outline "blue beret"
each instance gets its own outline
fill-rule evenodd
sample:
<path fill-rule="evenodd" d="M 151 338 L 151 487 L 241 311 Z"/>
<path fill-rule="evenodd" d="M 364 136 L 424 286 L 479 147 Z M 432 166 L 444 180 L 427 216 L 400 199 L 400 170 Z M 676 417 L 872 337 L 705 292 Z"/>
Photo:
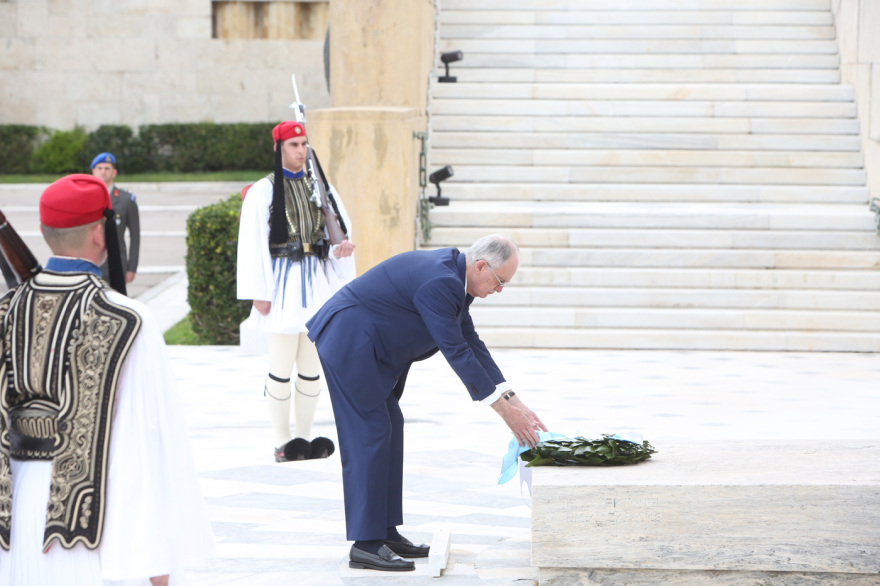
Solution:
<path fill-rule="evenodd" d="M 91 163 L 90 169 L 94 169 L 95 166 L 100 163 L 111 163 L 115 168 L 116 164 L 116 159 L 114 155 L 108 152 L 103 152 L 105 153 L 101 153 L 94 158 Z"/>

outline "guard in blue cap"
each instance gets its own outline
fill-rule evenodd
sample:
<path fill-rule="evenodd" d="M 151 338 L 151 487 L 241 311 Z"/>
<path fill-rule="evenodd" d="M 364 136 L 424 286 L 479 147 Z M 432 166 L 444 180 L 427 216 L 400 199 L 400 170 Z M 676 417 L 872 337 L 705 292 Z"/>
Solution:
<path fill-rule="evenodd" d="M 110 193 L 112 209 L 115 215 L 120 242 L 120 247 L 126 283 L 130 283 L 134 280 L 138 265 L 140 241 L 139 213 L 136 198 L 134 194 L 115 185 L 115 180 L 117 173 L 116 158 L 112 153 L 104 152 L 97 155 L 91 162 L 92 175 L 102 180 Z M 130 243 L 130 253 L 126 246 L 125 239 L 125 231 L 128 231 Z M 106 264 L 102 267 L 103 279 L 108 280 L 108 271 Z"/>

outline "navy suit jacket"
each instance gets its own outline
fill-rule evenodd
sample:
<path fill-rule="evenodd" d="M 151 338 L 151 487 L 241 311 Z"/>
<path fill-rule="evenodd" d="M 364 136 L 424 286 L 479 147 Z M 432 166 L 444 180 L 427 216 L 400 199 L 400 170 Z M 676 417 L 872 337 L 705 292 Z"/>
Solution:
<path fill-rule="evenodd" d="M 476 332 L 468 309 L 473 299 L 465 290 L 466 257 L 455 248 L 431 251 L 416 251 L 399 254 L 379 264 L 338 291 L 307 324 L 309 338 L 316 342 L 322 362 L 345 387 L 345 392 L 363 408 L 372 408 L 385 401 L 396 385 L 404 380 L 410 366 L 414 361 L 426 358 L 439 349 L 476 401 L 488 397 L 505 378 Z"/>

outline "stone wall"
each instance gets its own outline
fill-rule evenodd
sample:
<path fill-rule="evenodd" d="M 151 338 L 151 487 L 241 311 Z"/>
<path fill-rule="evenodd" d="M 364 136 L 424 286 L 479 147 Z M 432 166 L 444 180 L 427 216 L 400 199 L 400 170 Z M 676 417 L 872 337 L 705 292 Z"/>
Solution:
<path fill-rule="evenodd" d="M 871 197 L 880 197 L 880 34 L 880 3 L 875 0 L 832 0 L 840 49 L 842 82 L 854 86 L 861 128 L 862 142 Z"/>
<path fill-rule="evenodd" d="M 212 14 L 215 9 L 212 0 L 15 0 L 0 3 L 0 124 L 30 124 L 65 130 L 79 125 L 89 130 L 104 124 L 137 125 L 178 122 L 261 122 L 290 118 L 289 103 L 294 99 L 289 76 L 295 72 L 302 101 L 311 108 L 326 107 L 330 102 L 324 75 L 323 34 L 315 40 L 314 23 L 297 29 L 310 31 L 307 39 L 212 39 Z M 329 12 L 325 9 L 306 11 L 311 14 Z M 327 4 L 325 0 L 301 4 Z"/>

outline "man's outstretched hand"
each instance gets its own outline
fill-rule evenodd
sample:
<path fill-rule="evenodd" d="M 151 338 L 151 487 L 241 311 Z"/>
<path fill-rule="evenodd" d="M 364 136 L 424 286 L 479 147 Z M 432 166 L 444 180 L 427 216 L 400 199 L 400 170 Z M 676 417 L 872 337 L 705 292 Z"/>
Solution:
<path fill-rule="evenodd" d="M 518 442 L 522 446 L 534 447 L 539 441 L 537 431 L 547 431 L 546 427 L 537 415 L 533 412 L 520 400 L 518 396 L 514 396 L 509 400 L 502 398 L 495 401 L 492 406 L 512 431 Z"/>

